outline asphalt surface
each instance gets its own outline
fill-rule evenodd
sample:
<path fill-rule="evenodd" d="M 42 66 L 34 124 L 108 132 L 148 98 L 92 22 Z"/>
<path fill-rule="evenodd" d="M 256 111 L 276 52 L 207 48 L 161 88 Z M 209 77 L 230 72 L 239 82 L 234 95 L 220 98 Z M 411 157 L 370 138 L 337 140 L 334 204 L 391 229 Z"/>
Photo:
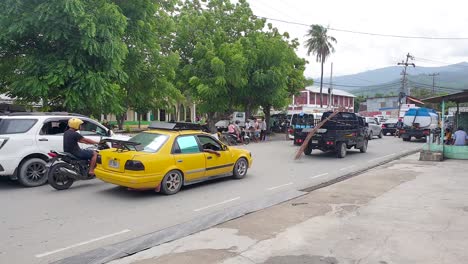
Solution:
<path fill-rule="evenodd" d="M 349 150 L 345 159 L 339 159 L 332 153 L 313 152 L 312 156 L 304 156 L 296 162 L 293 158 L 298 148 L 292 145 L 292 141 L 281 140 L 241 146 L 252 151 L 254 163 L 246 178 L 238 180 L 228 178 L 195 185 L 184 188 L 177 195 L 165 196 L 149 191 L 142 192 L 132 191 L 96 180 L 75 183 L 70 190 L 57 192 L 48 185 L 35 188 L 23 188 L 17 183 L 4 179 L 0 179 L 0 198 L 3 212 L 0 217 L 0 263 L 48 263 L 104 246 L 134 238 L 181 223 L 189 221 L 195 218 L 273 194 L 277 195 L 290 190 L 301 190 L 368 167 L 393 158 L 403 153 L 422 148 L 422 142 L 407 142 L 391 137 L 369 141 L 368 153 L 361 153 L 357 150 Z"/>

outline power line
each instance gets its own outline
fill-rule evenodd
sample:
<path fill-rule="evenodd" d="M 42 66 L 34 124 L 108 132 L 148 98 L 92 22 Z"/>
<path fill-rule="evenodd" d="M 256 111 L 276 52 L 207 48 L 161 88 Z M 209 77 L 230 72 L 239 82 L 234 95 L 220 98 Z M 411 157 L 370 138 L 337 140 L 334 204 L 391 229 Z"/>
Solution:
<path fill-rule="evenodd" d="M 468 37 L 436 37 L 420 36 L 398 35 L 389 34 L 375 33 L 359 31 L 335 28 L 325 26 L 323 26 L 329 30 L 341 32 L 357 34 L 374 36 L 385 37 L 399 38 L 412 39 L 416 39 L 437 40 L 468 40 Z M 270 20 L 284 23 L 303 26 L 310 27 L 310 25 L 308 24 L 280 19 L 266 17 L 264 16 L 260 16 L 256 15 L 256 17 Z"/>

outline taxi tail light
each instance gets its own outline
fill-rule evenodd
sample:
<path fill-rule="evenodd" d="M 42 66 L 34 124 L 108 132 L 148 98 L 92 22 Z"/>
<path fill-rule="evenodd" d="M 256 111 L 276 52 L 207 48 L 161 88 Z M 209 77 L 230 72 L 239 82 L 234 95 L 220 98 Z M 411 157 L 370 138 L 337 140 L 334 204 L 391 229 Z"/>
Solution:
<path fill-rule="evenodd" d="M 143 171 L 145 168 L 142 162 L 137 160 L 127 160 L 125 164 L 125 170 L 139 171 Z"/>
<path fill-rule="evenodd" d="M 96 163 L 98 164 L 102 164 L 102 159 L 101 155 L 98 154 L 97 156 Z"/>

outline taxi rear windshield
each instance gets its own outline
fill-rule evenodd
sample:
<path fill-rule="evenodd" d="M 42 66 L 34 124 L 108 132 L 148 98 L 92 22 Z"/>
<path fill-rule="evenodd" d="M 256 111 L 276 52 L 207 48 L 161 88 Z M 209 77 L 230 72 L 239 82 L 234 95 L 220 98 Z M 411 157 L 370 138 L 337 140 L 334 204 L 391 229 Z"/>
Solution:
<path fill-rule="evenodd" d="M 169 137 L 169 136 L 161 134 L 153 133 L 148 133 L 144 132 L 139 134 L 138 134 L 131 138 L 129 141 L 139 143 L 137 150 L 140 151 L 146 152 L 155 153 L 162 147 Z"/>

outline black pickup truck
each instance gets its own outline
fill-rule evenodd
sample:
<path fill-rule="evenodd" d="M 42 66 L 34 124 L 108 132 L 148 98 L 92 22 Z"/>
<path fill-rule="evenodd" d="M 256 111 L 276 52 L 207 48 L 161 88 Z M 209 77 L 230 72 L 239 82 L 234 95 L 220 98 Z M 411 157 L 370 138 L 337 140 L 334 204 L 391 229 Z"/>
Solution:
<path fill-rule="evenodd" d="M 310 140 L 304 151 L 304 155 L 310 155 L 313 149 L 319 149 L 326 152 L 331 151 L 336 152 L 336 156 L 339 158 L 343 158 L 346 156 L 347 150 L 353 148 L 358 149 L 363 153 L 367 152 L 368 141 L 366 134 L 366 123 L 364 119 L 354 113 L 344 112 L 340 112 L 325 123 L 314 135 Z M 322 117 L 323 121 L 333 113 L 331 112 L 325 112 Z M 310 132 L 313 128 L 302 129 L 302 131 L 305 135 Z"/>

